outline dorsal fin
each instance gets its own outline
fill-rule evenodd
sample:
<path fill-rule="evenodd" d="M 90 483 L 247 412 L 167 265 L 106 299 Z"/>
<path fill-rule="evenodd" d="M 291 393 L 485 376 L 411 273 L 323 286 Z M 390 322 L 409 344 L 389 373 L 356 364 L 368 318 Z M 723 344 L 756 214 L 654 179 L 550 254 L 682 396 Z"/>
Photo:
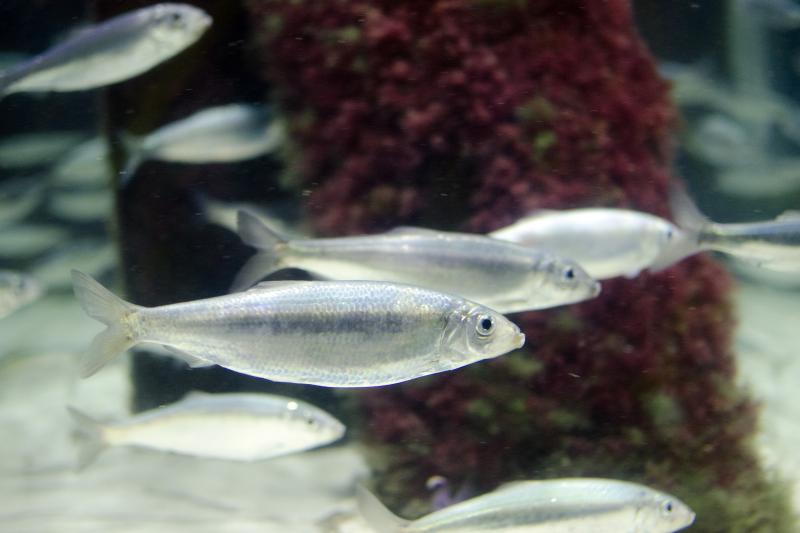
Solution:
<path fill-rule="evenodd" d="M 284 238 L 271 228 L 260 218 L 246 210 L 239 210 L 237 217 L 237 224 L 240 237 L 244 243 L 259 249 L 267 251 L 274 251 L 275 246 L 286 242 Z"/>

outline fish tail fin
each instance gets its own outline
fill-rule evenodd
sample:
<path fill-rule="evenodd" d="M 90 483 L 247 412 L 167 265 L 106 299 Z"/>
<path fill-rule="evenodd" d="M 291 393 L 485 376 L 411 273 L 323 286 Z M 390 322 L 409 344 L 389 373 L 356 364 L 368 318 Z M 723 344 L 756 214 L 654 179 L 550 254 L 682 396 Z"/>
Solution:
<path fill-rule="evenodd" d="M 684 187 L 674 182 L 670 187 L 669 196 L 669 204 L 674 218 L 677 224 L 685 231 L 693 231 L 698 233 L 708 226 L 712 223 L 699 209 L 693 201 Z"/>
<path fill-rule="evenodd" d="M 258 253 L 249 260 L 237 275 L 232 287 L 232 291 L 242 290 L 251 286 L 265 276 L 279 269 L 280 261 L 287 244 L 286 240 L 256 216 L 245 210 L 239 210 L 237 217 L 237 224 L 239 236 L 243 242 L 257 249 Z"/>
<path fill-rule="evenodd" d="M 402 519 L 393 513 L 378 500 L 378 498 L 364 487 L 359 485 L 357 488 L 357 503 L 359 511 L 365 520 L 376 532 L 387 533 L 396 533 L 402 531 L 409 521 Z"/>
<path fill-rule="evenodd" d="M 704 234 L 713 224 L 699 209 L 689 196 L 685 188 L 674 182 L 670 187 L 669 196 L 670 207 L 674 218 L 679 229 L 673 237 L 671 242 L 665 246 L 661 253 L 651 265 L 650 270 L 656 272 L 662 270 L 687 257 L 706 249 L 702 241 Z"/>
<path fill-rule="evenodd" d="M 120 188 L 127 186 L 130 182 L 141 164 L 149 157 L 144 148 L 143 140 L 141 138 L 131 134 L 122 132 L 120 138 L 127 154 L 127 159 L 123 168 L 119 174 L 118 182 Z"/>
<path fill-rule="evenodd" d="M 78 470 L 82 470 L 94 461 L 99 455 L 108 445 L 105 436 L 104 428 L 100 423 L 78 410 L 72 407 L 66 407 L 75 424 L 76 429 L 75 431 L 77 438 L 79 448 L 78 453 Z"/>
<path fill-rule="evenodd" d="M 0 100 L 9 95 L 11 91 L 10 92 L 10 87 L 13 81 L 12 77 L 8 75 L 8 72 L 0 70 Z"/>
<path fill-rule="evenodd" d="M 107 329 L 99 333 L 94 339 L 81 364 L 80 375 L 84 378 L 91 376 L 117 355 L 125 351 L 136 343 L 134 334 L 127 325 L 127 316 L 140 308 L 121 299 L 112 293 L 91 277 L 76 270 L 72 270 L 72 279 L 74 292 L 81 306 L 89 316 L 107 325 Z"/>

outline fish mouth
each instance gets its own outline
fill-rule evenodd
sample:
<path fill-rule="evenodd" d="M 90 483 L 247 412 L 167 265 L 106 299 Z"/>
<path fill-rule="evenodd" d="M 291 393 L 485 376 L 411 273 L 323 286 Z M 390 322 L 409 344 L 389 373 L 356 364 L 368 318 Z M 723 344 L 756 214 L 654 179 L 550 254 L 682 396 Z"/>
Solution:
<path fill-rule="evenodd" d="M 525 343 L 526 338 L 524 333 L 518 332 L 517 332 L 515 337 L 514 340 L 514 349 L 518 349 L 523 347 Z"/>
<path fill-rule="evenodd" d="M 597 297 L 602 291 L 602 286 L 600 282 L 596 281 L 595 281 L 593 287 L 592 285 L 591 297 Z"/>

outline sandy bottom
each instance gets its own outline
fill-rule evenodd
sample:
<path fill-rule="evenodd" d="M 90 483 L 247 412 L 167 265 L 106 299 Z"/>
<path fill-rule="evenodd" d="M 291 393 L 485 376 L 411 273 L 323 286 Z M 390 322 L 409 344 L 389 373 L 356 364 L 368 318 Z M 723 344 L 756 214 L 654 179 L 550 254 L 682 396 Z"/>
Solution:
<path fill-rule="evenodd" d="M 316 531 L 355 533 L 371 531 L 354 515 L 353 488 L 368 472 L 357 450 L 353 445 L 336 446 L 304 454 L 251 464 L 202 460 L 142 450 L 120 448 L 107 451 L 82 473 L 74 470 L 76 455 L 65 405 L 74 405 L 102 419 L 124 417 L 131 390 L 124 361 L 111 365 L 87 381 L 75 377 L 75 360 L 100 326 L 84 316 L 70 296 L 47 298 L 0 321 L 3 356 L 0 361 L 0 531 L 5 533 L 94 531 L 133 532 L 249 532 L 312 533 Z M 737 295 L 740 321 L 737 337 L 741 384 L 763 403 L 759 446 L 766 466 L 795 486 L 795 506 L 800 509 L 800 372 L 798 312 L 800 308 L 800 293 L 744 282 Z"/>

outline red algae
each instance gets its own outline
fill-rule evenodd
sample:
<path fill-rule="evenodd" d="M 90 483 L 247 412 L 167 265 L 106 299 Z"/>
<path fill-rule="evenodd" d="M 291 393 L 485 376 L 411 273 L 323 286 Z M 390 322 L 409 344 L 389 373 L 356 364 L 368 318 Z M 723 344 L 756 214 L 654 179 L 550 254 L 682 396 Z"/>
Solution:
<path fill-rule="evenodd" d="M 655 63 L 635 31 L 627 0 L 336 0 L 328 2 L 250 0 L 250 10 L 260 29 L 264 71 L 288 120 L 294 147 L 286 181 L 308 193 L 307 204 L 314 227 L 323 235 L 372 233 L 405 223 L 486 233 L 538 208 L 566 208 L 595 205 L 627 207 L 667 217 L 672 128 L 677 117 Z M 570 307 L 512 316 L 529 339 L 524 350 L 455 372 L 358 394 L 364 438 L 372 447 L 380 491 L 397 508 L 413 513 L 425 512 L 425 479 L 436 474 L 485 491 L 509 479 L 591 475 L 636 479 L 676 493 L 699 512 L 695 531 L 757 531 L 736 524 L 763 512 L 763 530 L 788 531 L 785 502 L 762 473 L 750 445 L 756 419 L 755 407 L 736 387 L 732 350 L 731 280 L 722 268 L 708 257 L 694 257 L 661 273 L 607 281 L 598 299 Z"/>

